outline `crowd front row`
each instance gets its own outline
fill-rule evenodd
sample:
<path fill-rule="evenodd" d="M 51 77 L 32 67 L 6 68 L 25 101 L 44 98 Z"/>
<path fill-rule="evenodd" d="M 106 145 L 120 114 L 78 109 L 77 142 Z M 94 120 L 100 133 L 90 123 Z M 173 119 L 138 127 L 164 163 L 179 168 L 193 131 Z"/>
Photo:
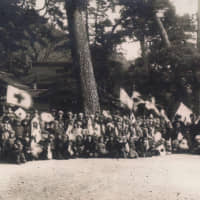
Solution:
<path fill-rule="evenodd" d="M 82 113 L 74 114 L 71 112 L 66 113 L 59 111 L 52 110 L 52 114 L 56 120 L 49 122 L 43 121 L 37 111 L 31 114 L 27 113 L 26 119 L 20 120 L 15 115 L 10 107 L 7 112 L 1 117 L 0 128 L 0 161 L 13 162 L 18 164 L 33 160 L 83 158 L 131 158 L 155 156 L 173 153 L 200 153 L 200 124 L 195 115 L 191 115 L 191 124 L 185 124 L 180 120 L 180 116 L 176 116 L 175 120 L 172 123 L 161 118 L 152 115 L 146 116 L 139 116 L 134 119 L 128 115 L 113 114 L 105 115 L 101 113 L 97 113 L 94 115 L 85 115 Z"/>

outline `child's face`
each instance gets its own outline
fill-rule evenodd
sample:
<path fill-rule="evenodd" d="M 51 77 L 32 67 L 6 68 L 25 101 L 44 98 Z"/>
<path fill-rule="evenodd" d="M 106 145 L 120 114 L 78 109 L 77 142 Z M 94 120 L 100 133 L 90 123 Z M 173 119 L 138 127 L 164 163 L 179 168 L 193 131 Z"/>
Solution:
<path fill-rule="evenodd" d="M 78 138 L 76 138 L 78 142 L 81 142 L 82 140 L 83 139 L 79 136 L 76 137 Z"/>
<path fill-rule="evenodd" d="M 66 142 L 68 141 L 68 136 L 64 135 L 63 137 L 63 141 Z"/>
<path fill-rule="evenodd" d="M 81 112 L 78 116 L 79 120 L 83 120 L 83 114 Z"/>
<path fill-rule="evenodd" d="M 61 112 L 59 115 L 59 118 L 63 118 L 63 114 Z"/>
<path fill-rule="evenodd" d="M 81 124 L 79 122 L 77 125 L 77 128 L 81 128 Z"/>
<path fill-rule="evenodd" d="M 30 113 L 27 113 L 26 115 L 26 119 L 30 119 L 31 116 Z"/>
<path fill-rule="evenodd" d="M 15 138 L 15 134 L 13 133 L 11 133 L 10 136 L 10 138 Z"/>
<path fill-rule="evenodd" d="M 58 136 L 58 139 L 62 139 L 62 135 L 60 133 Z"/>
<path fill-rule="evenodd" d="M 25 141 L 28 142 L 31 140 L 27 137 L 25 137 Z"/>
<path fill-rule="evenodd" d="M 101 143 L 105 142 L 104 141 L 103 137 L 101 137 L 100 140 Z"/>
<path fill-rule="evenodd" d="M 181 126 L 179 122 L 176 123 L 176 128 L 180 128 L 180 126 Z"/>
<path fill-rule="evenodd" d="M 35 121 L 33 124 L 34 129 L 35 128 L 39 127 L 38 126 L 38 125 Z"/>
<path fill-rule="evenodd" d="M 92 137 L 90 136 L 88 136 L 88 141 L 91 142 L 92 141 Z"/>
<path fill-rule="evenodd" d="M 61 123 L 59 123 L 58 126 L 58 128 L 62 128 L 63 127 Z"/>

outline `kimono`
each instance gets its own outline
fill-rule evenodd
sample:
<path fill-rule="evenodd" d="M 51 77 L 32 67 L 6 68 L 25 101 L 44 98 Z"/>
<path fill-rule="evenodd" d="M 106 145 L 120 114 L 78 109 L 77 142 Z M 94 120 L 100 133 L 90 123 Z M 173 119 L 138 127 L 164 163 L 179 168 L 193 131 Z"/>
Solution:
<path fill-rule="evenodd" d="M 94 131 L 93 122 L 91 118 L 89 118 L 88 121 L 87 125 L 88 133 L 89 135 L 93 135 L 94 133 Z"/>
<path fill-rule="evenodd" d="M 101 135 L 101 125 L 99 123 L 95 122 L 94 127 L 94 134 L 95 136 L 100 137 Z"/>
<path fill-rule="evenodd" d="M 135 140 L 137 139 L 133 136 L 131 137 L 130 137 L 128 141 L 129 147 L 128 157 L 131 158 L 137 158 L 138 157 L 138 153 L 136 151 Z"/>
<path fill-rule="evenodd" d="M 36 143 L 40 143 L 39 142 L 42 138 L 40 123 L 39 118 L 40 117 L 36 116 L 31 120 L 31 137 L 32 137 L 34 138 Z"/>

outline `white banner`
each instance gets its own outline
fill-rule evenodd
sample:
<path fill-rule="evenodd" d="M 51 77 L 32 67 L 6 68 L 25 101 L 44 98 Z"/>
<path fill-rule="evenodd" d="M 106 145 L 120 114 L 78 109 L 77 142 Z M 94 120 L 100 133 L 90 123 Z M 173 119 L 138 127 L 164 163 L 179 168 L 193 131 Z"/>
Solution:
<path fill-rule="evenodd" d="M 152 110 L 158 115 L 160 115 L 160 113 L 155 104 L 149 101 L 145 101 L 145 106 L 148 110 Z"/>
<path fill-rule="evenodd" d="M 180 115 L 181 117 L 181 121 L 191 123 L 190 115 L 193 113 L 191 109 L 189 109 L 186 105 L 181 102 L 179 107 L 176 112 L 175 115 Z"/>
<path fill-rule="evenodd" d="M 32 105 L 32 98 L 31 96 L 27 91 L 19 89 L 10 85 L 8 85 L 7 90 L 7 99 L 6 99 L 8 104 L 10 104 L 25 108 L 25 109 L 29 109 Z"/>
<path fill-rule="evenodd" d="M 120 99 L 121 103 L 125 105 L 131 110 L 133 109 L 133 101 L 129 96 L 124 89 L 120 88 Z"/>

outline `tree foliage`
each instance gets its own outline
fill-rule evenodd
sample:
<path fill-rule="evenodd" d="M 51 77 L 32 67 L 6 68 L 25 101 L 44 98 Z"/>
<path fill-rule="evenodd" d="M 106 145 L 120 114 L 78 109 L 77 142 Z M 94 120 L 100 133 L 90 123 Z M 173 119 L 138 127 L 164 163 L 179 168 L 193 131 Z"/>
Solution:
<path fill-rule="evenodd" d="M 54 57 L 54 59 L 60 59 L 60 57 L 63 57 L 63 54 L 67 55 L 67 51 L 66 48 L 68 44 L 68 40 L 62 32 L 56 29 L 55 25 L 48 24 L 48 20 L 37 13 L 33 8 L 35 2 L 31 2 L 25 1 L 15 1 L 0 1 L 0 8 L 0 46 L 1 52 L 0 57 L 2 61 L 1 66 L 2 69 L 6 69 L 10 72 L 20 74 L 26 73 L 32 62 L 43 61 L 48 61 L 52 54 L 56 51 L 59 52 Z"/>
<path fill-rule="evenodd" d="M 83 1 L 79 0 L 79 9 L 84 10 L 85 16 L 83 16 L 86 23 L 86 28 L 92 54 L 92 59 L 94 66 L 94 71 L 100 96 L 100 101 L 105 104 L 108 92 L 113 97 L 118 89 L 122 86 L 126 87 L 131 93 L 133 83 L 146 97 L 150 93 L 158 98 L 160 103 L 169 108 L 174 106 L 177 102 L 182 101 L 194 107 L 195 97 L 198 86 L 199 54 L 193 42 L 193 35 L 195 28 L 192 18 L 188 15 L 182 16 L 177 15 L 175 9 L 169 0 L 100 0 L 102 1 L 94 0 Z M 8 63 L 11 60 L 17 55 L 18 60 L 23 61 L 27 59 L 44 61 L 48 59 L 54 60 L 63 58 L 64 54 L 68 55 L 67 60 L 71 59 L 68 52 L 70 41 L 72 46 L 75 46 L 74 41 L 69 39 L 65 8 L 68 6 L 70 1 L 60 0 L 45 0 L 45 5 L 38 9 L 35 8 L 36 0 L 23 1 L 19 0 L 11 1 L 3 0 L 0 4 L 0 14 L 2 15 L 0 21 L 1 55 L 1 59 Z M 142 55 L 131 64 L 125 60 L 123 56 L 119 53 L 118 48 L 128 38 L 134 42 L 139 40 L 141 47 Z M 158 22 L 154 19 L 157 14 L 165 30 L 171 46 L 166 46 L 159 29 Z M 77 68 L 73 73 L 78 73 Z M 128 64 L 130 66 L 128 71 L 127 69 Z"/>

